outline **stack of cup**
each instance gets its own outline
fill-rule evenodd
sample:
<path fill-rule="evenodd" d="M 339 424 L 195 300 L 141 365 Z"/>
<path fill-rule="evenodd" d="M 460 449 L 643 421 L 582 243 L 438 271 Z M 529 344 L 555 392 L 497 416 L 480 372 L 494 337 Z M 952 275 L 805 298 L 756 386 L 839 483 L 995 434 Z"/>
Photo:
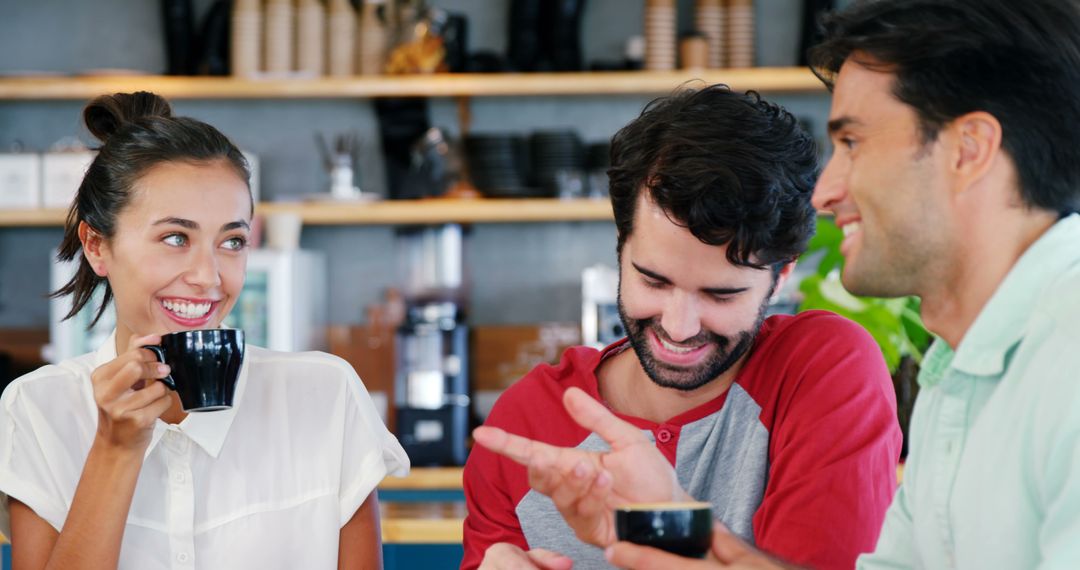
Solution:
<path fill-rule="evenodd" d="M 297 70 L 307 75 L 320 76 L 324 74 L 325 68 L 324 50 L 326 41 L 324 32 L 326 16 L 324 6 L 320 0 L 299 0 L 297 8 Z"/>
<path fill-rule="evenodd" d="M 728 66 L 734 68 L 754 67 L 754 11 L 753 0 L 727 0 L 728 4 L 727 15 L 727 46 Z"/>
<path fill-rule="evenodd" d="M 705 37 L 708 48 L 708 68 L 721 68 L 726 66 L 725 41 L 724 35 L 725 25 L 724 17 L 725 9 L 723 0 L 697 0 L 695 15 L 695 28 Z"/>
<path fill-rule="evenodd" d="M 354 75 L 354 57 L 356 50 L 355 38 L 356 34 L 356 14 L 349 0 L 330 0 L 329 4 L 327 28 L 328 32 L 328 71 L 330 76 L 341 77 L 347 77 Z"/>
<path fill-rule="evenodd" d="M 387 53 L 389 38 L 389 33 L 378 13 L 379 8 L 385 6 L 385 0 L 365 0 L 359 17 L 357 47 L 357 70 L 360 75 L 380 75 L 383 71 Z"/>
<path fill-rule="evenodd" d="M 303 223 L 303 219 L 299 214 L 292 212 L 280 212 L 268 215 L 265 221 L 265 246 L 270 249 L 282 251 L 292 251 L 299 248 Z"/>
<path fill-rule="evenodd" d="M 236 76 L 251 76 L 256 74 L 261 70 L 260 57 L 260 52 L 262 44 L 262 13 L 259 0 L 235 0 L 231 17 L 231 50 L 230 59 L 231 73 Z"/>
<path fill-rule="evenodd" d="M 295 25 L 293 18 L 293 7 L 292 0 L 268 0 L 265 7 L 265 57 L 266 71 L 270 73 L 284 74 L 292 71 L 293 39 L 293 32 Z"/>
<path fill-rule="evenodd" d="M 675 0 L 646 0 L 645 15 L 645 40 L 646 44 L 645 65 L 646 70 L 674 70 L 676 61 L 676 9 Z"/>

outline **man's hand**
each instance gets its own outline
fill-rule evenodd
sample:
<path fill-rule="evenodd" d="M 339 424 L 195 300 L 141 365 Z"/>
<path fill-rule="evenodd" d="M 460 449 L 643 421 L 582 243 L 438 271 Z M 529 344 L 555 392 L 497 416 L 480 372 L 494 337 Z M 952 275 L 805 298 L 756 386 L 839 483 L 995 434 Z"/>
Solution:
<path fill-rule="evenodd" d="M 580 426 L 597 434 L 611 446 L 611 452 L 601 453 L 553 446 L 508 433 L 498 428 L 481 427 L 473 432 L 476 442 L 527 467 L 530 487 L 549 497 L 580 540 L 601 547 L 615 543 L 613 508 L 620 505 L 641 502 L 693 501 L 680 487 L 673 467 L 641 430 L 618 418 L 604 406 L 579 389 L 571 388 L 564 393 L 563 404 L 570 415 Z"/>
<path fill-rule="evenodd" d="M 509 543 L 495 543 L 488 548 L 478 570 L 569 570 L 572 566 L 572 561 L 567 557 L 554 552 L 542 549 L 523 550 L 517 546 Z"/>
<path fill-rule="evenodd" d="M 682 557 L 654 548 L 623 542 L 618 542 L 606 549 L 605 554 L 608 562 L 620 568 L 639 570 L 664 569 L 677 568 L 681 570 L 732 569 L 755 570 L 798 570 L 796 567 L 784 564 L 754 549 L 729 532 L 721 523 L 715 523 L 712 543 L 708 559 L 702 560 L 695 560 Z"/>

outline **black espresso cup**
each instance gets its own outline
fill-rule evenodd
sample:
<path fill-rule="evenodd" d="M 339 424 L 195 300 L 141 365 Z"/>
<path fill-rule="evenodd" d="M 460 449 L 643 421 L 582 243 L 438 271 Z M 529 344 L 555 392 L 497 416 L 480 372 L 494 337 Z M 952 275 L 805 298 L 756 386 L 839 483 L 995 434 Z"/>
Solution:
<path fill-rule="evenodd" d="M 704 502 L 688 502 L 686 503 L 647 503 L 626 505 L 615 510 L 616 534 L 619 540 L 657 548 L 685 557 L 704 558 L 710 549 L 713 523 L 710 505 Z"/>
<path fill-rule="evenodd" d="M 178 393 L 184 410 L 188 412 L 202 412 L 231 409 L 245 349 L 243 331 L 234 329 L 208 329 L 183 331 L 162 335 L 160 345 L 148 345 L 143 347 L 154 352 L 158 359 L 172 368 L 170 375 L 161 379 L 170 389 Z"/>

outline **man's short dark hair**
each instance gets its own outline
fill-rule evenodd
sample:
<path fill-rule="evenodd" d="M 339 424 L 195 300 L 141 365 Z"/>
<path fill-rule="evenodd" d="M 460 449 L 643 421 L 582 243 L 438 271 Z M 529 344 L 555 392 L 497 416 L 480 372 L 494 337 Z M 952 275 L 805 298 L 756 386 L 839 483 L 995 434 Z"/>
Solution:
<path fill-rule="evenodd" d="M 850 58 L 864 67 L 896 74 L 893 95 L 916 111 L 925 143 L 934 141 L 941 128 L 965 113 L 985 110 L 1002 123 L 1003 147 L 1018 168 L 1021 196 L 1026 205 L 1061 213 L 1077 210 L 1080 203 L 1080 146 L 1073 131 L 1080 123 L 1080 8 L 1075 0 L 864 0 L 823 20 L 824 40 L 810 51 L 811 68 L 831 88 L 842 64 Z"/>
<path fill-rule="evenodd" d="M 641 191 L 648 191 L 651 199 L 676 223 L 687 228 L 699 240 L 710 245 L 728 245 L 727 258 L 735 265 L 759 268 L 772 267 L 793 260 L 804 251 L 814 229 L 815 213 L 810 201 L 818 170 L 816 145 L 794 116 L 779 106 L 762 100 L 756 92 L 736 93 L 721 84 L 700 89 L 687 89 L 649 103 L 640 116 L 614 135 L 611 148 L 610 191 L 618 237 L 618 252 L 632 232 L 635 210 Z"/>

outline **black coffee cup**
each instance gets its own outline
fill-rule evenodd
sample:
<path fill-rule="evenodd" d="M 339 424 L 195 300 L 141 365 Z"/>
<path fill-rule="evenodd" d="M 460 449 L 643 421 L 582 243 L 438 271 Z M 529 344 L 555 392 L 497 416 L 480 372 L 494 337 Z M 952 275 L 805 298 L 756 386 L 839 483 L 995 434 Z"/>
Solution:
<path fill-rule="evenodd" d="M 657 548 L 685 557 L 704 558 L 710 549 L 713 523 L 710 505 L 704 502 L 688 502 L 686 503 L 647 503 L 626 505 L 615 510 L 616 534 L 619 540 Z"/>
<path fill-rule="evenodd" d="M 158 360 L 170 366 L 171 374 L 161 380 L 171 389 L 178 393 L 184 410 L 188 412 L 204 412 L 228 409 L 232 407 L 235 389 L 244 355 L 244 332 L 236 329 L 208 329 L 176 332 L 162 335 L 160 345 L 148 345 L 143 347 L 154 352 Z"/>

